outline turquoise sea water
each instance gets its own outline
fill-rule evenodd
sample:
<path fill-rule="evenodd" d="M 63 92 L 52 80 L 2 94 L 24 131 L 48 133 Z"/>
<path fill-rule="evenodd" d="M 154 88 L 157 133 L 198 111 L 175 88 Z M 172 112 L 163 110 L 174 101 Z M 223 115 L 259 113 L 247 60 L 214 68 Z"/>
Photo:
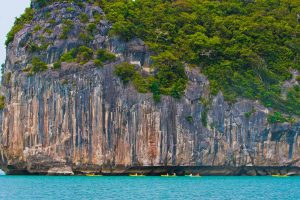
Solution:
<path fill-rule="evenodd" d="M 300 199 L 300 177 L 277 178 L 275 177 L 198 177 L 117 177 L 62 177 L 40 176 L 0 176 L 0 199 L 56 199 L 130 199 L 153 199 L 173 200 L 182 199 L 186 200 L 191 199 L 211 199 L 215 200 L 220 199 L 272 199 Z"/>

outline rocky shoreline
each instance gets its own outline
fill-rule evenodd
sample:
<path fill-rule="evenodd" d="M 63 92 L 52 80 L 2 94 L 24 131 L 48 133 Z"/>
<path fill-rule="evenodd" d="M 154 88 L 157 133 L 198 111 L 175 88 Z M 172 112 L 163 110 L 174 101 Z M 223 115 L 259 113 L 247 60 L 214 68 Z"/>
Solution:
<path fill-rule="evenodd" d="M 284 166 L 280 167 L 252 166 L 242 166 L 238 167 L 226 166 L 149 166 L 127 167 L 122 167 L 122 166 L 111 168 L 107 168 L 99 166 L 90 166 L 72 167 L 66 166 L 64 167 L 53 168 L 44 171 L 42 170 L 31 171 L 19 169 L 15 169 L 12 167 L 5 169 L 6 175 L 42 175 L 65 176 L 75 175 L 82 176 L 88 175 L 119 176 L 127 176 L 131 174 L 135 174 L 149 176 L 159 176 L 167 174 L 171 175 L 175 174 L 178 176 L 183 176 L 193 174 L 193 175 L 208 176 L 270 176 L 274 175 L 287 176 L 300 176 L 300 167 Z"/>

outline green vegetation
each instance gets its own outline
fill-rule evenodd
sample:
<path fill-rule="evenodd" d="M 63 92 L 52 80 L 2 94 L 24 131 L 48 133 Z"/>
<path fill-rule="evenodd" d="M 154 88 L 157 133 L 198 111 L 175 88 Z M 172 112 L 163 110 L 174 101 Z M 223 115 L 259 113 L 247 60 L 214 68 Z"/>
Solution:
<path fill-rule="evenodd" d="M 63 85 L 67 85 L 68 84 L 68 80 L 65 79 L 61 81 L 62 86 Z"/>
<path fill-rule="evenodd" d="M 54 32 L 50 29 L 46 28 L 45 30 L 44 28 L 44 33 L 48 33 L 46 34 L 50 35 Z"/>
<path fill-rule="evenodd" d="M 47 64 L 41 60 L 41 59 L 37 57 L 33 57 L 31 61 L 31 65 L 30 65 L 22 70 L 25 72 L 28 72 L 28 75 L 33 75 L 39 72 L 42 72 L 47 70 L 48 68 Z"/>
<path fill-rule="evenodd" d="M 149 91 L 150 87 L 150 79 L 149 79 L 142 77 L 140 73 L 139 74 L 135 67 L 135 66 L 125 62 L 122 63 L 117 65 L 115 70 L 115 74 L 120 77 L 120 78 L 125 85 L 129 83 L 131 81 L 139 93 L 145 93 Z"/>
<path fill-rule="evenodd" d="M 201 98 L 200 101 L 203 107 L 203 111 L 201 113 L 201 121 L 203 126 L 206 127 L 207 127 L 208 120 L 207 117 L 208 119 L 208 114 L 210 103 L 209 99 L 203 98 Z"/>
<path fill-rule="evenodd" d="M 296 85 L 288 91 L 286 105 L 287 111 L 291 113 L 294 113 L 300 116 L 300 86 L 298 85 Z"/>
<path fill-rule="evenodd" d="M 77 50 L 78 49 L 74 48 L 69 51 L 63 54 L 60 59 L 61 62 L 75 62 L 75 59 L 77 55 Z"/>
<path fill-rule="evenodd" d="M 81 47 L 71 49 L 71 50 L 61 56 L 60 61 L 61 62 L 76 62 L 81 64 L 82 65 L 86 63 L 93 58 L 93 51 L 92 49 L 85 46 L 79 46 Z"/>
<path fill-rule="evenodd" d="M 30 51 L 28 52 L 34 53 L 32 52 L 37 52 L 39 49 L 38 45 L 37 45 L 33 43 L 29 43 L 28 46 L 28 48 L 26 48 Z"/>
<path fill-rule="evenodd" d="M 75 62 L 76 54 L 77 56 L 76 51 L 76 49 L 74 49 L 76 48 L 72 49 L 69 51 L 63 54 L 60 59 L 61 62 Z"/>
<path fill-rule="evenodd" d="M 206 108 L 201 112 L 201 121 L 203 126 L 206 127 L 207 127 L 207 123 L 208 119 L 207 120 L 208 116 L 208 108 L 204 107 Z"/>
<path fill-rule="evenodd" d="M 100 68 L 103 67 L 103 62 L 97 59 L 94 60 L 94 65 Z"/>
<path fill-rule="evenodd" d="M 83 23 L 87 23 L 89 20 L 89 18 L 87 14 L 85 13 L 81 13 L 79 17 L 79 18 L 82 24 Z"/>
<path fill-rule="evenodd" d="M 172 1 L 160 0 L 138 0 L 134 1 L 122 0 L 90 0 L 85 2 L 93 3 L 104 9 L 106 18 L 113 24 L 109 34 L 118 36 L 122 39 L 127 41 L 136 38 L 144 40 L 153 54 L 151 66 L 153 74 L 143 77 L 137 72 L 128 79 L 143 91 L 152 91 L 155 100 L 159 101 L 161 95 L 171 95 L 176 98 L 180 98 L 183 94 L 187 84 L 187 77 L 185 73 L 185 66 L 198 66 L 209 79 L 212 95 L 222 91 L 226 100 L 233 103 L 238 96 L 254 100 L 258 99 L 266 106 L 290 115 L 300 114 L 299 89 L 295 87 L 290 89 L 286 99 L 281 97 L 281 87 L 283 82 L 291 78 L 291 69 L 300 69 L 300 20 L 296 17 L 300 10 L 300 2 L 296 0 L 228 0 L 224 1 L 214 0 L 176 0 Z M 34 9 L 27 9 L 24 15 L 17 19 L 15 25 L 7 36 L 6 46 L 13 40 L 15 34 L 22 29 L 23 25 L 31 21 L 34 13 Z M 80 35 L 83 41 L 90 42 L 97 29 L 96 22 L 88 24 L 85 32 Z M 73 25 L 71 20 L 64 24 L 61 39 L 66 38 Z M 35 0 L 37 7 L 43 7 L 54 2 L 64 0 Z M 85 62 L 92 55 L 88 51 L 80 55 L 79 62 Z M 84 0 L 67 0 L 83 7 Z M 96 12 L 92 14 L 96 21 L 100 20 L 102 16 Z M 87 16 L 81 13 L 80 20 L 86 23 L 88 22 Z M 70 59 L 77 59 L 77 55 L 64 55 Z M 102 66 L 101 59 L 96 58 L 95 64 Z M 140 76 L 139 81 L 134 77 Z"/>
<path fill-rule="evenodd" d="M 51 2 L 52 3 L 55 1 L 50 2 L 52 1 L 48 2 L 47 0 L 32 0 L 32 2 L 34 2 L 37 6 L 37 7 L 41 8 L 46 6 Z"/>
<path fill-rule="evenodd" d="M 171 51 L 165 51 L 158 55 L 152 57 L 153 61 L 153 68 L 157 70 L 154 76 L 154 80 L 152 81 L 151 90 L 156 98 L 158 100 L 161 94 L 174 96 L 172 97 L 176 98 L 180 98 L 184 93 L 185 87 L 186 89 L 187 79 L 183 64 Z"/>
<path fill-rule="evenodd" d="M 54 19 L 50 19 L 49 22 L 51 25 L 52 26 L 54 26 L 56 24 L 56 20 Z"/>
<path fill-rule="evenodd" d="M 82 2 L 87 2 L 91 3 L 94 1 L 92 0 L 32 0 L 30 1 L 34 2 L 36 8 L 42 8 L 48 5 L 50 5 L 54 3 L 55 2 L 63 2 L 76 3 L 79 7 L 83 7 L 84 6 Z"/>
<path fill-rule="evenodd" d="M 253 115 L 256 111 L 253 107 L 250 111 L 244 113 L 244 115 L 246 118 L 250 118 L 252 114 Z"/>
<path fill-rule="evenodd" d="M 0 110 L 3 110 L 5 107 L 5 97 L 1 95 L 0 96 Z"/>
<path fill-rule="evenodd" d="M 90 34 L 80 33 L 79 35 L 79 39 L 83 41 L 85 44 L 89 44 L 93 39 L 93 36 L 89 35 Z"/>
<path fill-rule="evenodd" d="M 101 15 L 98 11 L 94 11 L 93 13 L 93 17 L 95 20 L 96 21 L 100 21 L 102 19 Z"/>
<path fill-rule="evenodd" d="M 29 52 L 33 53 L 34 52 L 38 52 L 42 51 L 47 50 L 47 49 L 49 45 L 48 43 L 45 43 L 41 45 L 38 45 L 34 43 L 29 43 L 28 48 Z"/>
<path fill-rule="evenodd" d="M 93 58 L 93 50 L 85 46 L 81 46 L 80 48 L 79 46 L 76 57 L 76 61 L 81 64 L 84 64 Z"/>
<path fill-rule="evenodd" d="M 56 62 L 53 64 L 53 68 L 56 70 L 61 68 L 61 62 Z"/>
<path fill-rule="evenodd" d="M 4 74 L 4 82 L 7 86 L 9 84 L 11 79 L 12 73 L 10 72 L 8 72 Z"/>
<path fill-rule="evenodd" d="M 30 72 L 34 74 L 40 72 L 46 71 L 48 68 L 47 64 L 40 59 L 41 58 L 35 57 L 34 57 L 31 62 L 32 66 Z"/>
<path fill-rule="evenodd" d="M 189 123 L 192 123 L 193 121 L 193 117 L 191 116 L 187 116 L 186 119 Z"/>
<path fill-rule="evenodd" d="M 35 33 L 39 31 L 39 29 L 40 31 L 42 27 L 40 25 L 36 25 L 33 32 Z"/>
<path fill-rule="evenodd" d="M 72 20 L 64 20 L 63 23 L 62 32 L 60 36 L 60 39 L 67 39 L 69 33 L 74 26 L 74 24 Z"/>
<path fill-rule="evenodd" d="M 68 12 L 74 12 L 75 10 L 75 8 L 71 7 L 67 7 L 66 10 Z"/>
<path fill-rule="evenodd" d="M 268 122 L 271 123 L 281 123 L 288 122 L 288 119 L 282 115 L 283 114 L 279 112 L 275 112 L 274 114 L 268 116 Z"/>
<path fill-rule="evenodd" d="M 97 31 L 97 25 L 94 23 L 88 23 L 84 31 L 80 33 L 79 38 L 81 40 L 87 44 L 87 45 L 91 43 L 90 42 L 94 39 L 94 35 L 96 35 Z M 86 21 L 84 20 L 88 21 L 88 17 L 86 14 L 81 14 L 81 19 L 81 20 Z M 87 19 L 84 19 L 86 18 L 82 16 L 85 16 L 87 17 Z M 83 17 L 83 20 L 82 18 Z"/>
<path fill-rule="evenodd" d="M 86 46 L 79 46 L 81 47 L 71 49 L 71 50 L 63 54 L 57 64 L 58 67 L 58 63 L 65 62 L 76 62 L 81 64 L 82 65 L 88 62 L 89 61 L 94 59 L 94 64 L 98 67 L 102 67 L 104 62 L 110 61 L 109 62 L 116 60 L 115 59 L 115 55 L 106 51 L 107 50 L 99 49 L 98 49 L 94 56 L 94 50 Z"/>
<path fill-rule="evenodd" d="M 226 1 L 187 0 L 167 1 L 162 0 L 126 1 L 117 0 L 107 1 L 95 1 L 103 8 L 107 17 L 113 24 L 110 34 L 117 35 L 126 40 L 138 37 L 145 41 L 155 54 L 153 66 L 157 72 L 156 78 L 159 90 L 162 94 L 182 95 L 182 89 L 185 88 L 186 79 L 182 64 L 187 63 L 199 66 L 204 74 L 209 78 L 212 93 L 217 94 L 221 89 L 227 101 L 235 101 L 237 96 L 252 99 L 258 99 L 266 106 L 294 114 L 299 112 L 293 103 L 280 97 L 282 82 L 291 78 L 290 68 L 300 69 L 299 60 L 300 26 L 296 16 L 300 11 L 300 3 L 296 0 L 287 0 L 275 1 L 271 0 L 247 1 L 230 0 Z M 176 85 L 179 92 L 173 93 L 169 90 Z M 286 105 L 289 105 L 295 109 L 288 109 Z"/>
<path fill-rule="evenodd" d="M 50 11 L 46 11 L 44 14 L 45 19 L 49 19 L 51 16 L 51 12 Z"/>
<path fill-rule="evenodd" d="M 30 23 L 33 18 L 35 11 L 33 9 L 29 8 L 28 7 L 25 11 L 25 13 L 20 16 L 21 17 L 15 19 L 14 25 L 10 31 L 7 35 L 7 40 L 6 38 L 5 44 L 6 46 L 14 40 L 15 34 L 19 32 L 23 27 L 26 23 Z"/>
<path fill-rule="evenodd" d="M 159 84 L 157 81 L 153 81 L 151 85 L 150 83 L 150 90 L 153 94 L 153 98 L 155 102 L 159 102 L 161 98 L 161 92 Z"/>
<path fill-rule="evenodd" d="M 87 33 L 91 35 L 94 35 L 97 29 L 97 27 L 95 23 L 89 23 L 86 28 Z"/>
<path fill-rule="evenodd" d="M 99 49 L 98 49 L 96 53 L 96 55 L 97 59 L 103 62 L 109 61 L 113 61 L 117 58 L 116 57 L 115 55 L 111 53 L 106 51 L 107 50 Z"/>
<path fill-rule="evenodd" d="M 118 77 L 119 76 L 122 81 L 125 85 L 129 83 L 129 82 L 134 80 L 134 78 L 137 74 L 135 67 L 135 66 L 125 62 L 116 66 L 115 73 Z"/>

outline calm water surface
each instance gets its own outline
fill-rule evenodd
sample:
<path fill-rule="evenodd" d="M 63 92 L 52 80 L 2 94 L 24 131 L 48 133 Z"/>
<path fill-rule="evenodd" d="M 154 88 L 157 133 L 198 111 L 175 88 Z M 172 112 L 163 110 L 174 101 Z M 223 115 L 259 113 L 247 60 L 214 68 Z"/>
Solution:
<path fill-rule="evenodd" d="M 0 199 L 23 199 L 21 200 L 30 199 L 103 199 L 162 199 L 166 200 L 189 199 L 212 199 L 214 200 L 221 199 L 300 199 L 300 177 L 277 178 L 275 177 L 202 177 L 198 178 L 186 177 L 75 177 L 60 177 L 38 176 L 0 176 Z"/>

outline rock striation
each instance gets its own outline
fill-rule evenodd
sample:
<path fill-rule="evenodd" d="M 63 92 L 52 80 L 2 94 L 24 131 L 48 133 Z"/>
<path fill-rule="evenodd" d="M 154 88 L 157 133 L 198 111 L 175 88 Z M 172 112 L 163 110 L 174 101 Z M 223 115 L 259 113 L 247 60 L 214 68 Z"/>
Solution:
<path fill-rule="evenodd" d="M 114 65 L 124 61 L 135 64 L 138 70 L 149 73 L 150 53 L 143 41 L 137 39 L 127 42 L 109 36 L 108 32 L 111 26 L 107 21 L 101 20 L 97 25 L 95 36 L 89 45 L 95 49 L 105 49 L 118 56 L 115 62 L 107 63 L 100 69 L 91 61 L 83 65 L 76 63 L 63 63 L 60 70 L 53 69 L 53 63 L 57 61 L 64 52 L 84 44 L 79 35 L 86 25 L 79 20 L 80 13 L 86 13 L 93 23 L 93 13 L 104 14 L 101 8 L 86 3 L 83 8 L 71 3 L 64 2 L 54 4 L 36 11 L 31 23 L 25 25 L 21 31 L 17 33 L 13 42 L 8 45 L 4 74 L 11 73 L 10 80 L 2 80 L 2 90 L 6 103 L 4 110 L 0 114 L 1 123 L 0 142 L 0 166 L 8 174 L 45 174 L 66 175 L 94 173 L 99 174 L 126 174 L 135 172 L 156 175 L 163 173 L 199 173 L 209 175 L 241 175 L 300 174 L 300 122 L 277 124 L 268 124 L 267 117 L 269 110 L 256 101 L 241 99 L 232 104 L 227 103 L 220 92 L 216 97 L 209 94 L 209 80 L 196 69 L 186 68 L 189 83 L 184 96 L 179 100 L 166 96 L 162 97 L 161 102 L 155 104 L 151 94 L 142 94 L 137 92 L 132 85 L 124 85 L 114 73 Z M 48 64 L 49 70 L 29 76 L 24 70 L 34 56 L 38 56 Z M 63 30 L 63 19 L 73 20 L 74 24 L 66 39 L 61 39 L 59 36 Z M 33 42 L 39 46 L 48 43 L 47 49 L 36 52 L 29 52 L 28 45 Z M 47 19 L 44 13 L 50 13 Z M 70 13 L 68 7 L 74 8 Z M 35 31 L 38 24 L 40 29 Z"/>

